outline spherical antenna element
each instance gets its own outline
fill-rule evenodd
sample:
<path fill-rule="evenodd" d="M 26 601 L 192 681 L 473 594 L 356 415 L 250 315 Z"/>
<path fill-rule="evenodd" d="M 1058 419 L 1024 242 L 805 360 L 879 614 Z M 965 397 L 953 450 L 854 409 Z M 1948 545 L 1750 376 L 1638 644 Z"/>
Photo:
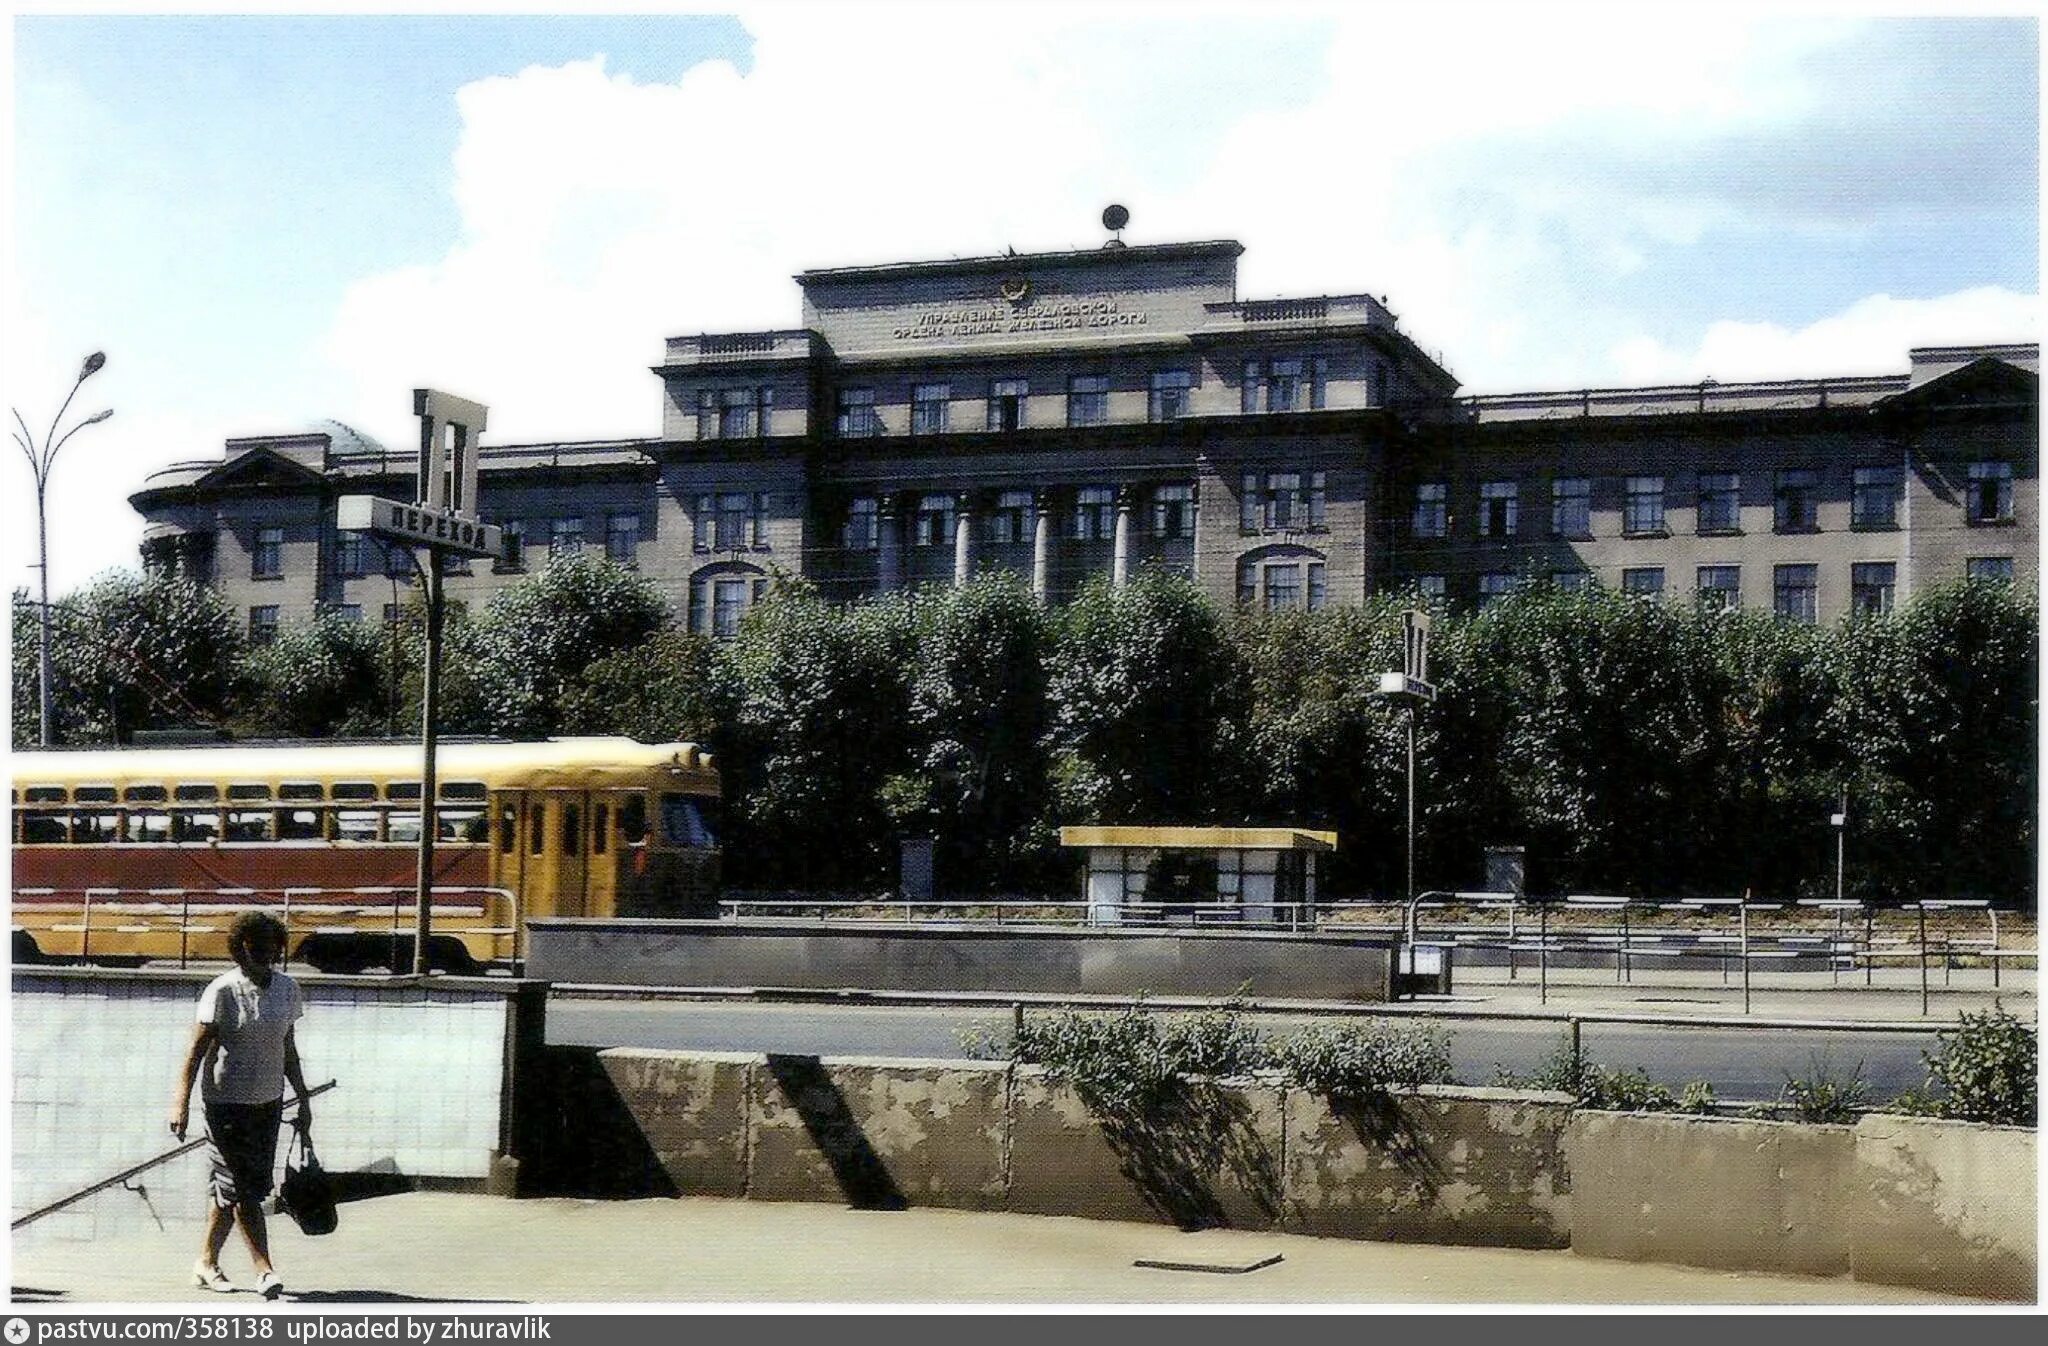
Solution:
<path fill-rule="evenodd" d="M 1102 222 L 1104 227 L 1114 232 L 1122 230 L 1129 222 L 1129 211 L 1121 204 L 1112 204 L 1103 211 Z"/>

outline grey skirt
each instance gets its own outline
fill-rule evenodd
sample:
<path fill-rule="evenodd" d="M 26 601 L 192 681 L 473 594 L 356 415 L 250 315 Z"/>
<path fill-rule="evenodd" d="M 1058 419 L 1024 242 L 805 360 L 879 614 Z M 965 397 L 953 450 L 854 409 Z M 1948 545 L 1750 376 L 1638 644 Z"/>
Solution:
<path fill-rule="evenodd" d="M 281 1100 L 265 1104 L 208 1103 L 204 1108 L 208 1131 L 207 1154 L 211 1169 L 209 1183 L 213 1204 L 224 1209 L 260 1201 L 271 1192 L 283 1106 Z"/>

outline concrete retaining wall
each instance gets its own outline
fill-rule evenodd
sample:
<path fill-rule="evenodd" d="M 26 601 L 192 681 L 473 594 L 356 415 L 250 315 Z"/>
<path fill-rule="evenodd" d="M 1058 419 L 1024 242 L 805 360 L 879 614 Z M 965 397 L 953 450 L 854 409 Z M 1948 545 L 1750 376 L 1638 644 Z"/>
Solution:
<path fill-rule="evenodd" d="M 529 921 L 530 974 L 552 982 L 663 986 L 719 986 L 1126 995 L 1230 995 L 1248 983 L 1256 995 L 1380 1002 L 1391 997 L 1392 945 L 1388 940 L 1319 933 L 1202 930 L 1151 932 L 1103 929 L 954 928 L 874 922 L 750 922 L 564 919 Z"/>
<path fill-rule="evenodd" d="M 1153 1126 L 1125 1130 L 1096 1121 L 1071 1090 L 1048 1083 L 1041 1069 L 1002 1062 L 879 1061 L 645 1051 L 552 1049 L 562 1088 L 586 1091 L 555 1109 L 570 1133 L 559 1147 L 570 1167 L 535 1175 L 542 1190 L 589 1190 L 585 1176 L 601 1176 L 600 1190 L 618 1194 L 617 1173 L 641 1174 L 637 1190 L 847 1203 L 866 1208 L 946 1207 L 1447 1242 L 1562 1248 L 1570 1237 L 1562 1138 L 1571 1102 L 1566 1095 L 1454 1089 L 1424 1090 L 1368 1117 L 1338 1114 L 1320 1097 L 1270 1084 L 1193 1082 Z M 602 1175 L 578 1168 L 593 1150 L 606 1156 Z"/>
<path fill-rule="evenodd" d="M 542 987 L 500 979 L 327 977 L 296 972 L 307 1004 L 297 1035 L 309 1085 L 336 1079 L 338 1087 L 313 1102 L 319 1154 L 331 1171 L 383 1173 L 395 1182 L 422 1179 L 486 1183 L 496 1157 L 519 1148 L 505 1099 L 541 1041 Z M 12 1214 L 19 1216 L 174 1147 L 164 1127 L 177 1070 L 191 1039 L 197 995 L 219 969 L 201 971 L 15 967 L 12 980 Z M 156 1221 L 196 1221 L 203 1216 L 206 1171 L 203 1152 L 195 1152 L 142 1175 L 144 1196 L 117 1187 L 23 1228 L 13 1239 L 89 1239 Z"/>
<path fill-rule="evenodd" d="M 2032 1299 L 2036 1294 L 2035 1131 L 1874 1114 L 1852 1127 L 1725 1119 L 1583 1112 L 1573 1115 L 1564 1142 L 1572 1180 L 1572 1247 L 1594 1256 L 1785 1273 L 1837 1275 L 1991 1298 Z"/>

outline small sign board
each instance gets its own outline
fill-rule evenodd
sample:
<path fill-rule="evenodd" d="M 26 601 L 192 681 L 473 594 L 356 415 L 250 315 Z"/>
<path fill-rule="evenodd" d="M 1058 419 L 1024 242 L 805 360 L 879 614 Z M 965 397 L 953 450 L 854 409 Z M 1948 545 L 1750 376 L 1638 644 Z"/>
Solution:
<path fill-rule="evenodd" d="M 336 526 L 342 530 L 367 531 L 403 542 L 477 558 L 500 558 L 503 550 L 503 529 L 445 509 L 435 509 L 419 503 L 404 503 L 373 496 L 347 496 L 338 500 Z"/>
<path fill-rule="evenodd" d="M 1380 675 L 1378 694 L 1384 696 L 1411 697 L 1427 702 L 1433 702 L 1436 696 L 1436 689 L 1433 684 L 1400 672 L 1388 672 Z"/>

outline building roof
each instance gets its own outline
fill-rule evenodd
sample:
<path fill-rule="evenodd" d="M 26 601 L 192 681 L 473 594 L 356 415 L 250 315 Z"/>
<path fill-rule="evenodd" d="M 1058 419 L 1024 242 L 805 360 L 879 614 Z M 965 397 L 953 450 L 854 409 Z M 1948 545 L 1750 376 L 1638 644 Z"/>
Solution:
<path fill-rule="evenodd" d="M 1121 847 L 1145 849 L 1207 849 L 1336 851 L 1337 833 L 1280 826 L 1248 827 L 1190 826 L 1062 826 L 1059 840 L 1063 847 Z"/>
<path fill-rule="evenodd" d="M 1031 267 L 1088 265 L 1202 256 L 1240 256 L 1245 250 L 1235 239 L 1214 241 L 1118 246 L 1031 253 L 1009 253 L 1001 255 L 805 270 L 794 277 L 801 286 L 816 283 L 982 271 L 998 271 Z"/>

